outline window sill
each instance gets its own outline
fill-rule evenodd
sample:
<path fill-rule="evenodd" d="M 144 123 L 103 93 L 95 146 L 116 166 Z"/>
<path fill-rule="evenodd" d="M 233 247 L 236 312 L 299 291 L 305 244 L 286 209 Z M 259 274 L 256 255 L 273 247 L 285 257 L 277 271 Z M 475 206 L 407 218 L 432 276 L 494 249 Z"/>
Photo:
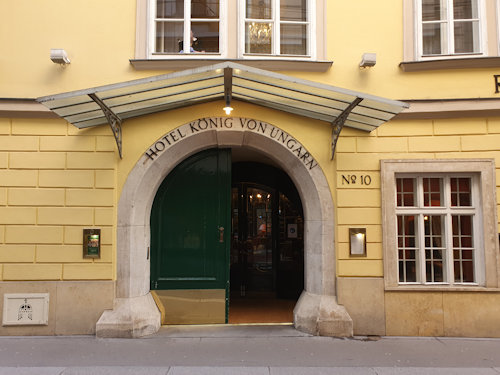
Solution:
<path fill-rule="evenodd" d="M 472 99 L 447 99 L 425 100 L 402 100 L 408 103 L 411 107 L 404 110 L 394 117 L 394 119 L 427 119 L 464 117 L 485 117 L 500 116 L 500 99 L 492 98 L 474 98 Z"/>
<path fill-rule="evenodd" d="M 395 287 L 386 287 L 384 291 L 391 292 L 491 292 L 496 293 L 500 292 L 500 288 L 493 288 L 483 287 L 475 285 L 467 286 L 449 286 L 435 285 L 437 286 L 429 285 L 421 285 L 417 286 L 411 285 L 402 285 Z"/>
<path fill-rule="evenodd" d="M 137 70 L 167 70 L 172 71 L 190 69 L 219 63 L 229 61 L 252 67 L 274 71 L 295 71 L 318 72 L 325 72 L 329 70 L 334 61 L 314 61 L 294 60 L 272 59 L 234 59 L 212 58 L 202 59 L 198 58 L 194 59 L 185 59 L 130 59 L 130 64 Z"/>
<path fill-rule="evenodd" d="M 500 56 L 495 56 L 493 57 L 478 57 L 456 58 L 437 59 L 431 60 L 401 62 L 399 65 L 402 70 L 406 72 L 411 72 L 433 70 L 463 69 L 474 68 L 496 68 L 500 67 Z"/>

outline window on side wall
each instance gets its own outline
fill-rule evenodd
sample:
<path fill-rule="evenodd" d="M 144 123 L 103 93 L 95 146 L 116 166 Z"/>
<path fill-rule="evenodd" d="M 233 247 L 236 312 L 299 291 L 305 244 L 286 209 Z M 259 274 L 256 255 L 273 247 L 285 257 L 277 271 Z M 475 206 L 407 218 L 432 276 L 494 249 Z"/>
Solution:
<path fill-rule="evenodd" d="M 257 56 L 268 55 L 302 57 L 312 56 L 314 47 L 311 40 L 311 22 L 314 12 L 312 1 L 308 0 L 240 0 L 240 6 L 244 17 L 240 22 L 240 46 L 243 56 Z"/>
<path fill-rule="evenodd" d="M 485 20 L 482 0 L 417 0 L 417 43 L 418 57 L 422 59 L 441 57 L 476 55 L 485 55 L 485 48 L 483 44 L 485 40 Z"/>
<path fill-rule="evenodd" d="M 155 56 L 182 54 L 182 56 L 199 53 L 210 54 L 220 54 L 223 48 L 221 34 L 222 28 L 222 13 L 224 0 L 150 0 L 150 13 L 153 17 L 150 23 L 150 44 L 149 49 Z"/>
<path fill-rule="evenodd" d="M 385 280 L 386 287 L 400 288 L 416 287 L 443 288 L 484 287 L 498 287 L 498 266 L 496 260 L 498 249 L 495 210 L 495 168 L 493 160 L 473 160 L 385 160 L 381 161 L 383 216 L 383 237 Z"/>

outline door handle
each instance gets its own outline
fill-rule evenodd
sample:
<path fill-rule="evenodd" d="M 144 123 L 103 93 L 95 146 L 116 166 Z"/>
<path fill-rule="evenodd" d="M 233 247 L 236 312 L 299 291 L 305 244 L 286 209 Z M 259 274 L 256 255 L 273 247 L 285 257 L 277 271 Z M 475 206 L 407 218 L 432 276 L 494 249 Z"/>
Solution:
<path fill-rule="evenodd" d="M 217 228 L 219 229 L 219 242 L 222 243 L 224 242 L 224 227 L 220 226 L 222 227 Z"/>

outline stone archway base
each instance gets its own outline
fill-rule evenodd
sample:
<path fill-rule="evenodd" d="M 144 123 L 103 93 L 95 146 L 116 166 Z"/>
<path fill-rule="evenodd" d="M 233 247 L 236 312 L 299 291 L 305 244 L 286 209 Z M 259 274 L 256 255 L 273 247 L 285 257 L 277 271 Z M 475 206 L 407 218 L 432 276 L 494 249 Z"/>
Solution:
<path fill-rule="evenodd" d="M 150 293 L 144 296 L 132 298 L 122 298 L 116 299 L 114 309 L 106 311 L 96 324 L 96 337 L 110 337 L 133 338 L 140 337 L 155 333 L 159 330 L 161 323 L 160 313 Z M 294 309 L 294 325 L 297 330 L 314 335 L 338 337 L 353 337 L 353 322 L 345 308 L 337 303 L 335 296 L 313 294 L 303 291 Z"/>
<path fill-rule="evenodd" d="M 304 212 L 304 290 L 294 310 L 295 329 L 316 335 L 347 337 L 353 335 L 353 323 L 344 307 L 337 304 L 335 293 L 335 219 L 333 202 L 329 184 L 323 170 L 314 158 L 298 140 L 278 127 L 258 120 L 243 118 L 220 117 L 216 118 L 202 118 L 180 126 L 170 131 L 150 146 L 129 173 L 122 190 L 117 209 L 117 276 L 115 306 L 113 310 L 104 312 L 96 326 L 97 337 L 137 337 L 154 333 L 159 329 L 161 317 L 150 293 L 150 261 L 147 250 L 150 246 L 150 224 L 151 208 L 158 188 L 164 179 L 181 161 L 198 152 L 210 148 L 243 147 L 264 155 L 272 160 L 290 176 L 300 195 Z"/>
<path fill-rule="evenodd" d="M 303 291 L 294 309 L 294 325 L 297 330 L 314 335 L 338 337 L 353 337 L 353 321 L 344 307 L 338 304 L 335 296 L 313 294 L 306 291 Z"/>
<path fill-rule="evenodd" d="M 121 338 L 136 338 L 156 333 L 159 329 L 161 325 L 161 315 L 151 294 L 151 292 L 143 296 L 131 298 L 116 298 L 114 304 L 113 310 L 108 310 L 103 313 L 96 325 L 96 337 Z"/>

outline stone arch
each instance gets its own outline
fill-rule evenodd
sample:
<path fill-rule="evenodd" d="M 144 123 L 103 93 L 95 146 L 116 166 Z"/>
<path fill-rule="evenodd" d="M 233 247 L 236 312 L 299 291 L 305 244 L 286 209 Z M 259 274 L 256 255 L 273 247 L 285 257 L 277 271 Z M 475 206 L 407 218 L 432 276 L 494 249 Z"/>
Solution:
<path fill-rule="evenodd" d="M 184 159 L 204 149 L 216 147 L 246 147 L 269 157 L 288 174 L 296 186 L 301 198 L 305 217 L 304 226 L 305 288 L 294 310 L 294 322 L 297 329 L 314 334 L 333 336 L 352 336 L 352 321 L 345 309 L 336 303 L 335 288 L 334 211 L 333 202 L 327 180 L 320 166 L 314 163 L 314 159 L 304 157 L 305 149 L 299 142 L 278 127 L 258 121 L 261 127 L 253 125 L 256 120 L 240 119 L 231 119 L 231 126 L 223 126 L 224 118 L 219 118 L 211 122 L 215 126 L 205 127 L 206 119 L 197 120 L 199 125 L 202 120 L 203 129 L 196 128 L 196 121 L 180 126 L 159 139 L 134 166 L 125 182 L 118 204 L 117 247 L 117 282 L 114 309 L 105 312 L 97 323 L 96 334 L 102 337 L 137 337 L 156 332 L 160 325 L 160 316 L 150 293 L 150 268 L 149 257 L 150 235 L 150 215 L 153 201 L 160 184 L 172 169 Z M 272 136 L 271 128 L 282 133 L 290 142 L 283 142 Z M 250 121 L 252 127 L 243 127 L 244 121 Z"/>

